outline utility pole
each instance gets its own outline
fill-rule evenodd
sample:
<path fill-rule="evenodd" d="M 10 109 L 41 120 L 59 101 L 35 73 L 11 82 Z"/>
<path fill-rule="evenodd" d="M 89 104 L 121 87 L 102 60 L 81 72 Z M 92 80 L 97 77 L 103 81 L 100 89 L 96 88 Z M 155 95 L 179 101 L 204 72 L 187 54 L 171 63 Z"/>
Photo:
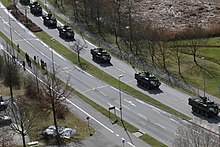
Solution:
<path fill-rule="evenodd" d="M 11 10 L 8 10 L 8 20 L 10 32 L 10 39 L 11 45 L 13 52 L 13 57 L 15 53 L 14 52 L 13 44 L 12 33 L 12 28 L 10 14 Z"/>
<path fill-rule="evenodd" d="M 121 83 L 120 79 L 125 75 L 119 75 L 119 98 L 120 102 L 120 106 L 119 110 L 120 108 L 121 121 L 123 120 L 122 113 L 122 106 L 121 93 Z"/>

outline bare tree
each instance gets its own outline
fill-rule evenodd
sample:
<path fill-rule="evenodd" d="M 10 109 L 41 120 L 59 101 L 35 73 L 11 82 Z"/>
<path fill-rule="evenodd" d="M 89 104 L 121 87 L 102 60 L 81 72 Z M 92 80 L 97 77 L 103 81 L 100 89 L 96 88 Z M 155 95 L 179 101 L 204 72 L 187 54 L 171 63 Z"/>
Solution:
<path fill-rule="evenodd" d="M 5 61 L 3 65 L 4 68 L 3 72 L 4 76 L 4 78 L 3 82 L 5 86 L 10 88 L 11 99 L 13 100 L 13 88 L 20 87 L 20 82 L 21 84 L 20 80 L 19 67 L 15 64 L 15 60 L 14 62 L 13 59 L 8 57 L 8 55 L 5 55 Z"/>
<path fill-rule="evenodd" d="M 189 49 L 189 50 L 193 56 L 193 60 L 197 66 L 198 64 L 196 58 L 198 56 L 197 53 L 199 49 L 207 43 L 208 39 L 206 38 L 205 37 L 204 31 L 197 25 L 192 25 L 194 26 L 188 26 L 190 27 L 186 29 L 184 33 L 186 35 L 183 35 L 187 38 L 186 45 L 188 45 Z"/>
<path fill-rule="evenodd" d="M 60 135 L 58 131 L 58 127 L 57 118 L 60 117 L 64 118 L 66 113 L 67 113 L 68 108 L 61 104 L 62 99 L 59 98 L 64 97 L 68 97 L 69 93 L 68 88 L 68 83 L 67 81 L 65 85 L 58 79 L 57 79 L 55 75 L 57 73 L 53 73 L 52 76 L 48 75 L 45 75 L 44 80 L 43 78 L 44 83 L 40 83 L 42 84 L 42 90 L 44 94 L 48 101 L 48 103 L 51 107 L 48 108 L 51 109 L 53 114 L 53 117 L 54 125 L 56 129 L 56 142 L 59 146 L 62 143 L 60 137 Z M 53 72 L 55 72 L 54 70 Z M 67 80 L 68 82 L 68 79 Z M 60 114 L 62 115 L 59 115 Z"/>
<path fill-rule="evenodd" d="M 220 136 L 216 134 L 207 129 L 201 127 L 196 124 L 192 123 L 194 124 L 188 124 L 184 126 L 180 126 L 177 130 L 176 134 L 176 138 L 174 141 L 173 146 L 176 147 L 215 147 L 213 146 L 217 147 L 220 146 L 219 137 Z"/>
<path fill-rule="evenodd" d="M 71 49 L 72 49 L 77 53 L 77 57 L 80 67 L 82 67 L 82 64 L 80 58 L 81 60 L 80 54 L 83 49 L 87 47 L 87 45 L 86 41 L 83 36 L 81 32 L 80 35 L 81 33 L 81 37 L 83 41 L 81 41 L 77 39 L 77 40 L 74 42 L 75 43 L 70 45 Z"/>
<path fill-rule="evenodd" d="M 174 52 L 172 52 L 176 60 L 176 61 L 178 68 L 178 72 L 181 76 L 181 65 L 184 60 L 184 55 L 183 50 L 185 49 L 184 45 L 185 46 L 183 41 L 175 41 L 173 42 L 172 42 L 171 46 L 171 50 Z"/>
<path fill-rule="evenodd" d="M 23 146 L 25 147 L 26 145 L 25 137 L 36 125 L 37 112 L 31 111 L 29 109 L 34 110 L 34 106 L 27 100 L 23 97 L 18 97 L 17 96 L 16 101 L 13 101 L 10 103 L 8 112 L 9 114 L 12 118 L 12 123 L 10 126 L 11 130 L 15 132 L 16 133 L 20 134 L 22 138 Z"/>

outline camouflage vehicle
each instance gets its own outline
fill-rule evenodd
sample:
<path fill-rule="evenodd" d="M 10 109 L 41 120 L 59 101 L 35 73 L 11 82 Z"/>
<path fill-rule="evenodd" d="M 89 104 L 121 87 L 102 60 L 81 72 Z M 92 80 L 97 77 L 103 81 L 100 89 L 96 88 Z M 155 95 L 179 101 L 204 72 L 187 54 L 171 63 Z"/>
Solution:
<path fill-rule="evenodd" d="M 36 1 L 34 2 L 29 4 L 30 8 L 30 12 L 34 15 L 37 16 L 41 16 L 42 14 L 42 8 L 40 4 Z"/>
<path fill-rule="evenodd" d="M 57 22 L 56 18 L 51 15 L 53 14 L 48 13 L 50 14 L 44 15 L 42 16 L 44 25 L 50 28 L 56 28 L 57 26 Z"/>
<path fill-rule="evenodd" d="M 219 108 L 217 104 L 213 101 L 210 100 L 206 97 L 199 96 L 195 96 L 188 99 L 188 104 L 192 106 L 192 111 L 198 114 L 200 114 L 206 117 L 215 116 L 217 116 L 219 112 Z"/>
<path fill-rule="evenodd" d="M 21 4 L 26 6 L 30 4 L 30 0 L 19 0 L 19 1 Z"/>
<path fill-rule="evenodd" d="M 75 35 L 73 30 L 67 25 L 63 25 L 65 26 L 58 26 L 57 28 L 59 32 L 59 35 L 62 39 L 70 41 L 74 41 L 75 39 L 74 40 L 74 35 Z"/>
<path fill-rule="evenodd" d="M 138 73 L 135 73 L 135 78 L 137 81 L 137 85 L 141 86 L 147 89 L 152 89 L 159 88 L 159 87 L 161 84 L 157 78 L 153 75 L 148 72 L 144 71 L 142 71 Z"/>
<path fill-rule="evenodd" d="M 94 61 L 98 61 L 100 63 L 110 63 L 111 57 L 109 53 L 105 50 L 102 48 L 93 48 L 95 49 L 91 49 L 90 52 L 92 55 L 92 57 Z"/>

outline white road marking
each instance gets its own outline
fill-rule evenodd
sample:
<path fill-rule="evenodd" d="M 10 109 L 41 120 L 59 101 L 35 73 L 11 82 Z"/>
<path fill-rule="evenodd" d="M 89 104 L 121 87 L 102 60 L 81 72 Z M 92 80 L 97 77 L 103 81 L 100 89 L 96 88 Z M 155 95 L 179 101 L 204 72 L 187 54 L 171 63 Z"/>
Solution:
<path fill-rule="evenodd" d="M 135 107 L 137 106 L 133 103 L 133 102 L 126 99 L 124 99 L 124 101 Z"/>
<path fill-rule="evenodd" d="M 143 115 L 139 113 L 136 114 L 140 116 L 140 117 L 145 119 L 146 120 L 148 119 Z"/>
<path fill-rule="evenodd" d="M 122 104 L 122 106 L 129 110 L 130 110 L 130 108 Z"/>
<path fill-rule="evenodd" d="M 136 146 L 129 142 L 126 142 L 133 147 L 137 147 Z"/>
<path fill-rule="evenodd" d="M 153 108 L 152 110 L 160 114 L 160 110 L 159 112 L 158 110 Z"/>
<path fill-rule="evenodd" d="M 165 129 L 165 127 L 157 123 L 154 123 L 157 125 L 164 129 Z"/>
<path fill-rule="evenodd" d="M 180 123 L 172 118 L 169 119 L 178 124 Z"/>
<path fill-rule="evenodd" d="M 117 67 L 114 68 L 120 71 L 120 72 L 125 73 L 124 71 Z"/>
<path fill-rule="evenodd" d="M 120 136 L 118 134 L 114 134 L 118 137 Z"/>

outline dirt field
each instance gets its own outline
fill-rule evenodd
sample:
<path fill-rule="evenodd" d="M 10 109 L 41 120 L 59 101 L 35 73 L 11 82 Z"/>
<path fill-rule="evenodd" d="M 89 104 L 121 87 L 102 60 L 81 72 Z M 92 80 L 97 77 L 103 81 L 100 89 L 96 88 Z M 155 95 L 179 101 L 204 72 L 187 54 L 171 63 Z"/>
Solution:
<path fill-rule="evenodd" d="M 136 6 L 137 14 L 140 20 L 141 19 L 149 19 L 153 21 L 156 25 L 170 28 L 174 30 L 184 28 L 194 23 L 196 23 L 200 26 L 204 28 L 207 28 L 217 24 L 220 25 L 220 0 L 134 0 L 132 4 Z"/>

